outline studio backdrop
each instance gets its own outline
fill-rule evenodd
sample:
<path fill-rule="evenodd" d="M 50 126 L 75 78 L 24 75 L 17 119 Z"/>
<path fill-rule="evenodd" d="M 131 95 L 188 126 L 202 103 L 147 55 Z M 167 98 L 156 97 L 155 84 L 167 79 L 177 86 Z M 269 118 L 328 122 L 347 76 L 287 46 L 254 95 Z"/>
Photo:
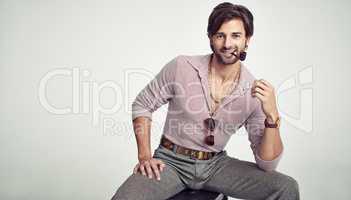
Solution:
<path fill-rule="evenodd" d="M 206 31 L 208 17 L 214 6 L 223 1 L 160 1 L 88 1 L 0 0 L 0 199 L 13 200 L 17 199 L 40 200 L 83 199 L 87 200 L 108 199 L 131 173 L 137 162 L 137 147 L 131 120 L 131 105 L 138 92 L 156 75 L 165 64 L 178 55 L 203 55 L 211 52 Z M 254 15 L 255 32 L 249 46 L 245 64 L 255 77 L 269 80 L 276 89 L 278 108 L 282 118 L 280 130 L 284 146 L 284 154 L 277 170 L 290 175 L 298 181 L 302 199 L 314 200 L 327 199 L 351 199 L 350 153 L 351 149 L 350 110 L 350 68 L 351 2 L 345 0 L 329 1 L 317 0 L 305 1 L 269 0 L 265 1 L 230 1 L 248 7 Z M 254 161 L 245 129 L 240 129 L 230 140 L 225 148 L 230 156 L 250 161 Z M 158 146 L 167 110 L 166 104 L 153 114 L 151 137 L 152 151 Z"/>

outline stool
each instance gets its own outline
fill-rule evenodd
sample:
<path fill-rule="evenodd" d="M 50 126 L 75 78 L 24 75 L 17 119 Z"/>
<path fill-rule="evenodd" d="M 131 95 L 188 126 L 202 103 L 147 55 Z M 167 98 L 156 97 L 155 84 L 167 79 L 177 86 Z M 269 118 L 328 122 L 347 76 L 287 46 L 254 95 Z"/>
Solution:
<path fill-rule="evenodd" d="M 204 190 L 196 190 L 190 189 L 186 189 L 166 200 L 228 200 L 227 196 L 225 196 L 222 194 L 215 192 L 208 191 Z"/>

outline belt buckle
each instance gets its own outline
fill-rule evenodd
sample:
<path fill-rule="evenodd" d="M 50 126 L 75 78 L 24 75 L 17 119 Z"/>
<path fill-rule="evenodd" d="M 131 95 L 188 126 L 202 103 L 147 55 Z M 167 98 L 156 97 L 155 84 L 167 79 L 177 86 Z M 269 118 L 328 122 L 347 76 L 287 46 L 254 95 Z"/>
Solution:
<path fill-rule="evenodd" d="M 191 151 L 190 156 L 192 159 L 198 158 L 197 157 L 196 153 L 198 152 L 195 151 Z"/>
<path fill-rule="evenodd" d="M 204 152 L 200 151 L 198 153 L 198 157 L 197 155 L 198 159 L 203 160 L 204 158 Z"/>
<path fill-rule="evenodd" d="M 190 155 L 190 157 L 194 159 L 195 158 L 196 159 L 203 160 L 204 158 L 204 152 L 200 151 L 192 151 Z"/>

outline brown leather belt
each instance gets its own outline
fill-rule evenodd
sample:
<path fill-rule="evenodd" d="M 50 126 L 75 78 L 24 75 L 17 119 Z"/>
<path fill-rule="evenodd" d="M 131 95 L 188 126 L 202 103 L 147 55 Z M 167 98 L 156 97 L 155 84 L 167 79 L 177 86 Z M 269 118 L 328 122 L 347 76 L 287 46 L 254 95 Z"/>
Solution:
<path fill-rule="evenodd" d="M 210 159 L 218 153 L 216 152 L 208 152 L 195 150 L 180 146 L 175 144 L 164 136 L 162 136 L 160 144 L 164 147 L 176 153 L 178 153 L 184 155 L 192 157 L 190 158 L 195 158 L 201 160 L 206 160 Z"/>

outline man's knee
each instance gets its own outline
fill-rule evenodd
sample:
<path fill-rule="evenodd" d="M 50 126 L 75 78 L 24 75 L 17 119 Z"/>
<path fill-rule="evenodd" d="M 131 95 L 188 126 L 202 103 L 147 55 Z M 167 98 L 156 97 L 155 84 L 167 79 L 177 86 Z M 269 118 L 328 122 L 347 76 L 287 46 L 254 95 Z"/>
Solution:
<path fill-rule="evenodd" d="M 131 194 L 126 193 L 128 192 L 123 192 L 120 187 L 111 199 L 112 200 L 129 200 L 131 196 Z"/>
<path fill-rule="evenodd" d="M 287 181 L 287 190 L 291 193 L 296 194 L 298 197 L 299 193 L 299 187 L 298 183 L 294 178 L 290 177 L 288 177 L 289 181 Z"/>
<path fill-rule="evenodd" d="M 299 196 L 299 187 L 298 183 L 294 178 L 287 175 L 281 175 L 276 182 L 275 187 L 278 187 L 275 189 L 281 190 L 279 191 L 284 191 L 284 192 L 296 197 Z M 296 199 L 298 199 L 297 197 Z"/>
<path fill-rule="evenodd" d="M 116 192 L 112 198 L 110 199 L 113 200 L 132 200 L 136 199 L 141 200 L 148 199 L 148 197 L 140 192 L 137 191 L 132 188 L 120 187 Z"/>
<path fill-rule="evenodd" d="M 143 181 L 142 181 L 144 177 L 142 175 L 136 174 L 132 174 L 127 178 L 117 190 L 111 200 L 126 200 L 139 199 L 143 199 L 143 195 L 141 193 L 142 188 L 146 185 Z"/>

